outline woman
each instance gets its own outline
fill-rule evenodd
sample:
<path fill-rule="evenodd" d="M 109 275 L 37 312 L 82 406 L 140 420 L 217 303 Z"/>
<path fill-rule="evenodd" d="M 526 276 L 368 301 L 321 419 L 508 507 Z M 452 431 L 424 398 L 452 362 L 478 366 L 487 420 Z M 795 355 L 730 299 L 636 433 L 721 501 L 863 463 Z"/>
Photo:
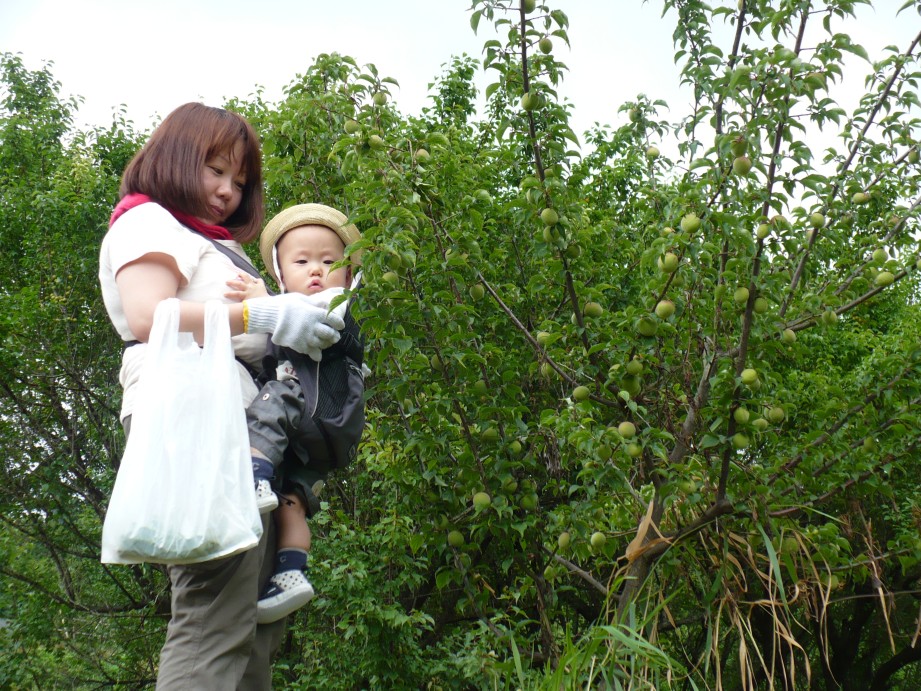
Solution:
<path fill-rule="evenodd" d="M 267 332 L 277 344 L 303 352 L 327 347 L 338 340 L 341 320 L 312 305 L 303 295 L 289 294 L 231 303 L 224 298 L 227 282 L 239 273 L 233 259 L 249 264 L 240 245 L 257 238 L 263 218 L 260 148 L 255 132 L 243 117 L 225 110 L 192 103 L 177 108 L 165 119 L 124 171 L 118 203 L 101 247 L 99 276 L 104 301 L 111 321 L 126 343 L 120 377 L 124 391 L 121 419 L 128 434 L 138 380 L 157 304 L 168 297 L 180 299 L 180 330 L 191 331 L 201 344 L 205 301 L 217 299 L 227 302 L 233 344 L 238 360 L 257 366 L 265 350 Z M 157 688 L 165 689 L 271 689 L 271 658 L 281 639 L 284 623 L 256 626 L 256 601 L 272 564 L 262 562 L 267 548 L 273 550 L 270 522 L 264 517 L 264 535 L 257 548 L 235 556 L 195 565 L 168 567 L 172 587 L 171 618 L 161 654 Z M 257 388 L 243 363 L 238 364 L 244 407 L 256 396 Z"/>

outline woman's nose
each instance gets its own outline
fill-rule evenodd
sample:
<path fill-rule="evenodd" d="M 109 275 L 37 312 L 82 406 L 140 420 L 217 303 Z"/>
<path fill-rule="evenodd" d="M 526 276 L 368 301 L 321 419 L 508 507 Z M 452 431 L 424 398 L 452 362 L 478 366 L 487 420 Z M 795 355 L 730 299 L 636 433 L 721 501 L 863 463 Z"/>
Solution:
<path fill-rule="evenodd" d="M 222 179 L 219 184 L 217 190 L 218 196 L 225 199 L 229 199 L 232 195 L 233 189 L 233 184 L 232 180 L 226 179 Z"/>

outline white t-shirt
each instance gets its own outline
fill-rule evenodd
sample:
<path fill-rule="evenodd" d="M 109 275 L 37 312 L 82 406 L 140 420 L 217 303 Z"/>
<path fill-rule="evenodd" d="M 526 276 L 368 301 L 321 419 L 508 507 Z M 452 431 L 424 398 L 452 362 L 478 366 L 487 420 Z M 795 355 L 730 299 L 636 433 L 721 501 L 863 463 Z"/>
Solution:
<path fill-rule="evenodd" d="M 229 289 L 225 283 L 241 271 L 207 239 L 191 231 L 177 221 L 166 209 L 155 203 L 146 203 L 128 210 L 114 223 L 105 236 L 101 245 L 99 275 L 102 296 L 110 319 L 124 341 L 136 340 L 130 330 L 115 280 L 117 272 L 126 265 L 152 253 L 166 254 L 174 258 L 182 279 L 177 295 L 180 300 L 202 302 L 216 299 L 226 303 L 233 302 L 223 296 Z M 147 345 L 140 344 L 125 349 L 120 375 L 120 380 L 124 393 L 120 416 L 122 420 L 132 413 L 136 386 Z M 232 338 L 235 355 L 254 366 L 259 365 L 267 344 L 267 334 L 243 334 Z M 244 406 L 248 405 L 257 393 L 255 385 L 244 367 L 238 363 Z M 220 241 L 224 245 L 249 261 L 239 244 L 234 241 Z"/>

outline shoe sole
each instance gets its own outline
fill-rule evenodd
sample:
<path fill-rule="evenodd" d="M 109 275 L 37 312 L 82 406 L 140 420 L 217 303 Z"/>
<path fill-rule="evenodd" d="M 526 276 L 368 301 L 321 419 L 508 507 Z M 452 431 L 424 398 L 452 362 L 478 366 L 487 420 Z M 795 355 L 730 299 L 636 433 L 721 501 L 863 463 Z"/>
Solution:
<path fill-rule="evenodd" d="M 263 624 L 271 623 L 281 619 L 307 604 L 315 595 L 313 588 L 309 584 L 305 587 L 295 590 L 289 590 L 270 599 L 257 601 L 257 624 Z"/>
<path fill-rule="evenodd" d="M 273 494 L 263 497 L 257 497 L 257 507 L 260 515 L 268 513 L 274 510 L 278 507 L 279 503 L 277 495 Z"/>

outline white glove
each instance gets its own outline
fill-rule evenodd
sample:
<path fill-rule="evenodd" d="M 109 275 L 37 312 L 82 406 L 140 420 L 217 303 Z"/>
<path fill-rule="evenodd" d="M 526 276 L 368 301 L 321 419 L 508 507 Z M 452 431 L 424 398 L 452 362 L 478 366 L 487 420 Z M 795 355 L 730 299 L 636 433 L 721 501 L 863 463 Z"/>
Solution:
<path fill-rule="evenodd" d="M 248 314 L 247 333 L 270 333 L 273 343 L 307 355 L 318 362 L 322 359 L 322 350 L 336 343 L 340 338 L 340 330 L 344 328 L 344 322 L 341 316 L 314 305 L 307 296 L 296 293 L 287 293 L 275 296 L 249 299 L 244 302 Z"/>

